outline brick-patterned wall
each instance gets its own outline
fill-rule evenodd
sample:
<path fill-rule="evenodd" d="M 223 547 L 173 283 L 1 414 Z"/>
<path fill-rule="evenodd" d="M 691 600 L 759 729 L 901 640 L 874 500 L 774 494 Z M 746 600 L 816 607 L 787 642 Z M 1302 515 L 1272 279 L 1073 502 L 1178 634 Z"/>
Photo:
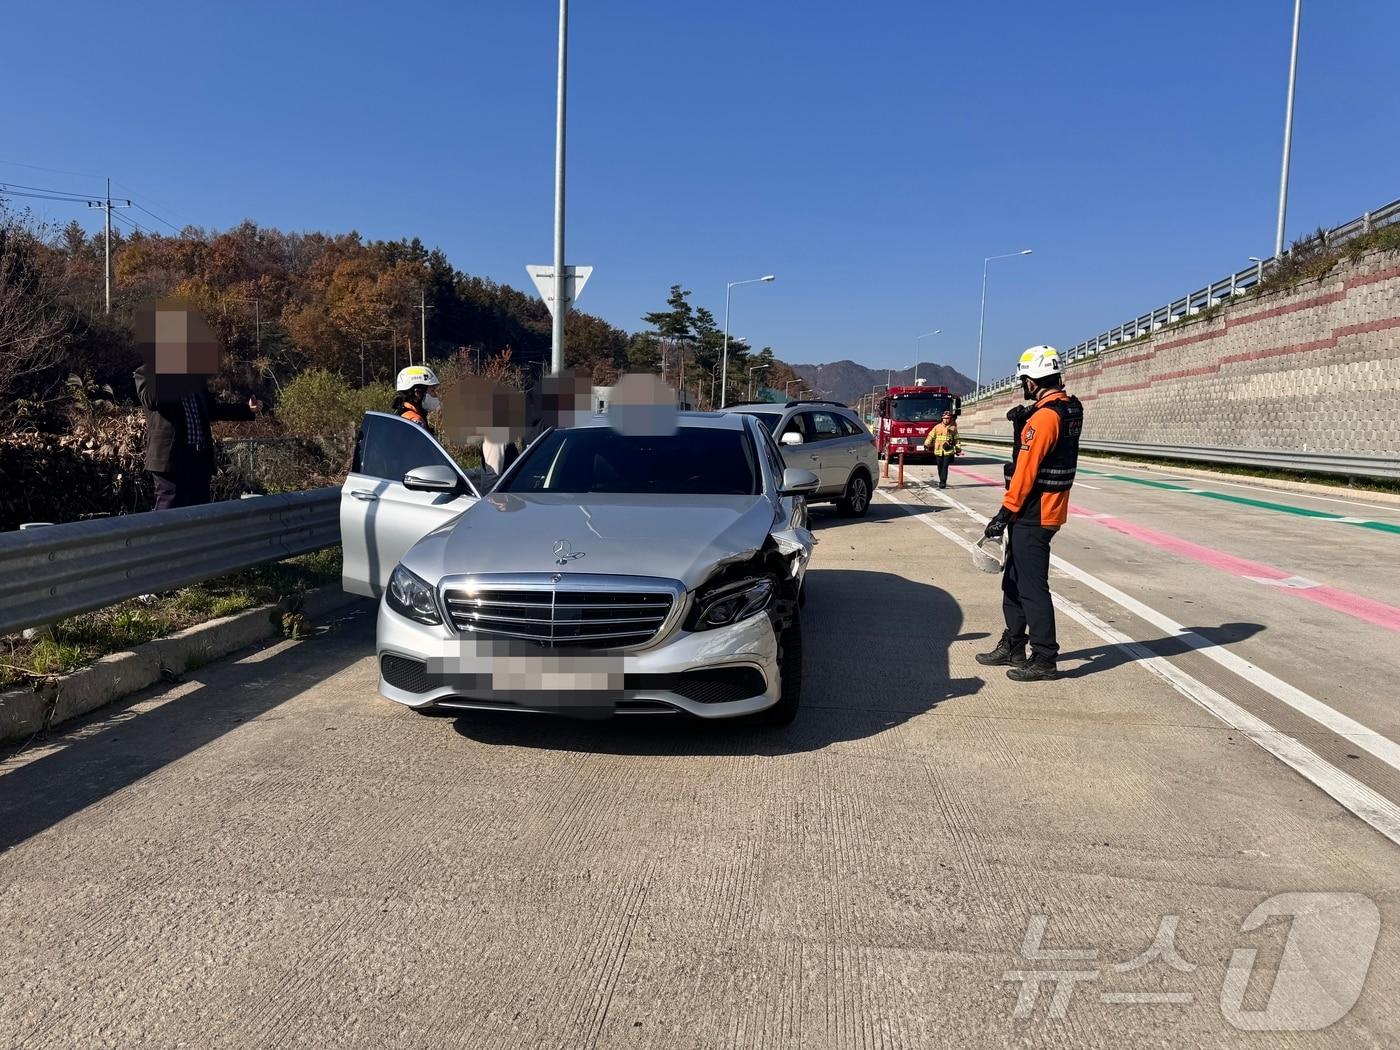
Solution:
<path fill-rule="evenodd" d="M 1143 341 L 1070 364 L 1065 387 L 1085 402 L 1085 438 L 1101 440 L 1400 455 L 1400 255 L 1379 251 L 1290 290 L 1230 304 L 1210 320 L 1179 322 Z M 966 407 L 959 422 L 964 432 L 1010 434 L 1004 412 L 1020 400 L 1017 390 Z"/>

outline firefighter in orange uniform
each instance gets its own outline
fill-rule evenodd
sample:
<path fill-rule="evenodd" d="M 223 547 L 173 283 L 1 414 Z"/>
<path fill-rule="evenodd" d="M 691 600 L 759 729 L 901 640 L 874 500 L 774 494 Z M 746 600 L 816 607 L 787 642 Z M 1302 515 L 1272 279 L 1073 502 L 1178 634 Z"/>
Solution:
<path fill-rule="evenodd" d="M 1029 410 L 1019 406 L 1008 414 L 1018 432 L 1013 447 L 1013 461 L 1002 506 L 986 526 L 985 535 L 992 538 L 1008 533 L 1002 583 L 1005 630 L 996 648 L 975 658 L 983 665 L 1008 666 L 1007 677 L 1015 681 L 1042 681 L 1058 679 L 1055 617 L 1048 582 L 1051 541 L 1068 516 L 1070 490 L 1075 476 L 1083 413 L 1079 400 L 1063 391 L 1063 366 L 1057 349 L 1043 345 L 1030 348 L 1021 355 L 1017 371 L 1024 399 L 1035 403 Z"/>
<path fill-rule="evenodd" d="M 432 432 L 428 422 L 428 415 L 442 407 L 437 395 L 439 380 L 433 370 L 423 365 L 410 365 L 399 372 L 396 381 L 396 393 L 393 404 L 393 413 Z"/>

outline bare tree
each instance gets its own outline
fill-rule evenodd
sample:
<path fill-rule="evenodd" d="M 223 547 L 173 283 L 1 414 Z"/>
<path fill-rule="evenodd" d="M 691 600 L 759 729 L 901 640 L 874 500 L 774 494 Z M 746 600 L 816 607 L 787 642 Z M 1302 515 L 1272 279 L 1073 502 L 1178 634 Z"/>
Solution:
<path fill-rule="evenodd" d="M 40 236 L 26 217 L 16 215 L 0 206 L 0 403 L 12 403 L 19 379 L 56 364 L 62 351 L 61 339 L 66 323 L 65 312 L 57 300 L 54 283 L 42 264 Z"/>

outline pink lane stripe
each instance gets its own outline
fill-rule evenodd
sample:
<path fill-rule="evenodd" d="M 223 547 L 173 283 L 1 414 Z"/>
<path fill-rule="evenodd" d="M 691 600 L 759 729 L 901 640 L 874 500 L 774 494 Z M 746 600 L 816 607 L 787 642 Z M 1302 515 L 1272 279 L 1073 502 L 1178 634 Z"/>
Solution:
<path fill-rule="evenodd" d="M 1071 514 L 1091 520 L 1100 525 L 1156 547 L 1212 567 L 1237 577 L 1260 581 L 1278 581 L 1291 579 L 1294 575 L 1273 567 L 1240 558 L 1106 515 L 1094 513 L 1071 505 Z M 1280 591 L 1387 629 L 1400 633 L 1400 608 L 1324 585 L 1307 587 L 1279 587 Z"/>
<path fill-rule="evenodd" d="M 995 479 L 980 473 L 958 466 L 950 466 L 951 471 L 960 475 L 975 479 L 987 485 L 998 487 L 1004 487 L 1004 479 Z"/>

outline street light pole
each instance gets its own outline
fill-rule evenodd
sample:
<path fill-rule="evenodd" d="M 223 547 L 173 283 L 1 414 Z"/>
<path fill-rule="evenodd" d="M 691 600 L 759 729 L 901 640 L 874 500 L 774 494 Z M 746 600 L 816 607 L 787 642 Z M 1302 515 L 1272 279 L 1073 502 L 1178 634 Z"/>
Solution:
<path fill-rule="evenodd" d="M 1290 168 L 1291 144 L 1299 38 L 1301 0 L 1295 0 L 1284 136 L 1275 249 L 1275 258 L 1281 257 L 1283 253 L 1287 200 Z"/>
<path fill-rule="evenodd" d="M 555 374 L 562 374 L 565 325 L 566 316 L 569 305 L 565 300 L 565 291 L 568 286 L 565 271 L 565 174 L 567 46 L 568 0 L 560 0 L 557 70 L 555 195 L 554 226 L 554 300 L 553 304 L 551 366 Z"/>
<path fill-rule="evenodd" d="M 941 334 L 941 329 L 925 333 L 916 337 L 916 357 L 914 365 L 914 373 L 913 380 L 915 385 L 918 386 L 919 348 L 919 342 L 923 339 Z"/>
<path fill-rule="evenodd" d="M 729 339 L 730 300 L 733 287 L 751 283 L 772 283 L 776 276 L 771 274 L 758 278 L 727 283 L 726 295 L 720 394 L 722 408 L 727 406 L 727 366 Z"/>
<path fill-rule="evenodd" d="M 1017 256 L 1027 256 L 1033 253 L 1031 249 L 1025 249 L 1018 252 L 1008 253 L 985 258 L 982 282 L 981 303 L 979 318 L 979 329 L 975 384 L 975 393 L 980 392 L 980 375 L 985 317 L 985 307 L 988 265 L 990 261 Z"/>

